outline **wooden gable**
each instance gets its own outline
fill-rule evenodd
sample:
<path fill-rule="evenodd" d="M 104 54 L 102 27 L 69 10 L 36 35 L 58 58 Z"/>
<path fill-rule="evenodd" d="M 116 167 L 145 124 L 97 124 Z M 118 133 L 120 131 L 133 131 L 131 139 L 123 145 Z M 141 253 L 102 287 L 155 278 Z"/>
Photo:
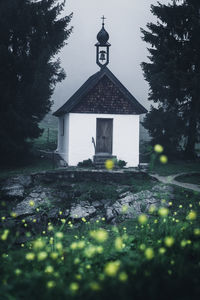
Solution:
<path fill-rule="evenodd" d="M 67 113 L 84 113 L 119 114 L 134 114 L 138 115 L 148 112 L 135 98 L 114 75 L 107 67 L 105 67 L 90 77 L 62 107 L 57 110 L 54 114 L 56 116 L 61 116 Z"/>
<path fill-rule="evenodd" d="M 96 85 L 96 86 L 91 89 L 88 93 L 82 97 L 80 101 L 71 111 L 73 113 L 87 113 L 110 114 L 137 114 L 136 108 L 132 102 L 125 97 L 117 86 L 105 75 L 104 75 Z"/>

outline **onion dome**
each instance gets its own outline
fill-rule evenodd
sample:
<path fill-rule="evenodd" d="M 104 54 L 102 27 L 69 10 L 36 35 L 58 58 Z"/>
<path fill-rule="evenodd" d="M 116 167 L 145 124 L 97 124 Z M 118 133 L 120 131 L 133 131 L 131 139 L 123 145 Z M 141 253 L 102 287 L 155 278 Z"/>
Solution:
<path fill-rule="evenodd" d="M 109 39 L 109 35 L 107 31 L 105 30 L 104 25 L 103 23 L 102 28 L 98 34 L 97 35 L 97 39 L 99 43 L 101 46 L 105 46 Z"/>

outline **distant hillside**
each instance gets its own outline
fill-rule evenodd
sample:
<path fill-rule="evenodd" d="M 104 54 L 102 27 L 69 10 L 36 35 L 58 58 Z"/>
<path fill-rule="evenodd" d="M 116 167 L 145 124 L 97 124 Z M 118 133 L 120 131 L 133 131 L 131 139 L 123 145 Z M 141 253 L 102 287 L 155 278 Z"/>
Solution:
<path fill-rule="evenodd" d="M 44 130 L 42 135 L 37 139 L 34 140 L 34 146 L 36 149 L 43 150 L 56 150 L 57 146 L 57 118 L 52 115 L 52 113 L 48 113 L 42 121 L 40 122 L 39 127 L 43 129 Z"/>
<path fill-rule="evenodd" d="M 48 113 L 42 121 L 41 120 L 40 127 L 45 129 L 48 128 L 57 130 L 57 118 L 54 116 L 53 116 L 51 112 L 49 113 Z"/>

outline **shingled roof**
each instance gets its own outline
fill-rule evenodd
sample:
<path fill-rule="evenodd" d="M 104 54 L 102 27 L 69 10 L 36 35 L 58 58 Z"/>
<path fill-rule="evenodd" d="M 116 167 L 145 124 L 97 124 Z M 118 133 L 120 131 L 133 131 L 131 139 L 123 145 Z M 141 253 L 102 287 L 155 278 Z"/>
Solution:
<path fill-rule="evenodd" d="M 123 95 L 126 100 L 130 101 L 131 105 L 134 107 L 135 113 L 136 114 L 142 114 L 147 112 L 147 111 L 135 98 L 124 86 L 107 67 L 104 67 L 98 72 L 93 75 L 72 95 L 68 101 L 53 114 L 54 115 L 58 117 L 64 114 L 71 112 L 75 106 L 77 106 L 83 98 L 85 96 L 93 89 L 104 76 L 107 76 L 112 82 L 115 86 L 117 86 L 120 91 Z"/>

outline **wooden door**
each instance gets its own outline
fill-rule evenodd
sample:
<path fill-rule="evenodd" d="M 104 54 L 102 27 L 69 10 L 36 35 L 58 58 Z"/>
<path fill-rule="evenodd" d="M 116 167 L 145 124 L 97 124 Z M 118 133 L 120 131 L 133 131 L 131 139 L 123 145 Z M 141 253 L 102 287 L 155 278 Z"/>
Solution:
<path fill-rule="evenodd" d="M 113 119 L 102 119 L 98 118 L 97 120 L 96 139 L 96 153 L 107 153 L 112 154 L 112 149 L 113 131 Z"/>

